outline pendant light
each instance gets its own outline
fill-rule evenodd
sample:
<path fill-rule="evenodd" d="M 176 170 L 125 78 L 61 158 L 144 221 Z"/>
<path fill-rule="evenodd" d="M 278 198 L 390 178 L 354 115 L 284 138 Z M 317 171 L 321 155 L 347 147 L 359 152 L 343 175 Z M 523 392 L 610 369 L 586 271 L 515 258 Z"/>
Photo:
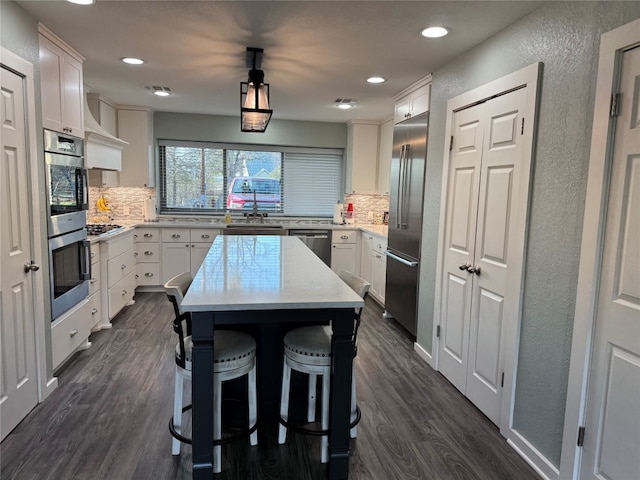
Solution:
<path fill-rule="evenodd" d="M 241 82 L 241 132 L 265 132 L 273 112 L 269 107 L 269 84 L 264 84 L 264 72 L 260 69 L 263 53 L 263 49 L 259 48 L 247 47 L 246 58 L 247 67 L 251 67 L 249 73 L 247 82 Z"/>

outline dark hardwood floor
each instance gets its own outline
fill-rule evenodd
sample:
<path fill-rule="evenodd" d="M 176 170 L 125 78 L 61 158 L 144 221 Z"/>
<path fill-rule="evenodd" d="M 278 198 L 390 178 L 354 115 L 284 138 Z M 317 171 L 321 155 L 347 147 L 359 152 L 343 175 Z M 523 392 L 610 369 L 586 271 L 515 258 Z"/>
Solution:
<path fill-rule="evenodd" d="M 173 349 L 177 338 L 171 328 L 172 307 L 162 292 L 137 294 L 135 305 L 127 308 L 114 320 L 112 329 L 91 334 L 92 347 L 74 356 L 58 374 L 59 386 L 46 401 L 36 407 L 28 416 L 0 445 L 0 477 L 6 480 L 191 479 L 191 447 L 183 444 L 181 457 L 172 457 L 167 425 L 172 409 L 174 368 Z M 402 334 L 397 325 L 381 317 L 382 311 L 375 302 L 367 300 L 360 332 L 357 365 L 358 398 L 362 416 L 357 439 L 352 442 L 350 480 L 501 479 L 537 479 L 535 472 L 508 446 L 496 427 L 440 375 L 419 359 L 412 349 L 412 342 Z M 326 467 L 319 463 L 319 438 L 290 433 L 286 445 L 277 445 L 277 424 L 263 421 L 260 426 L 258 447 L 252 447 L 242 441 L 223 447 L 223 472 L 213 477 L 226 480 L 278 479 L 317 480 L 326 478 Z"/>

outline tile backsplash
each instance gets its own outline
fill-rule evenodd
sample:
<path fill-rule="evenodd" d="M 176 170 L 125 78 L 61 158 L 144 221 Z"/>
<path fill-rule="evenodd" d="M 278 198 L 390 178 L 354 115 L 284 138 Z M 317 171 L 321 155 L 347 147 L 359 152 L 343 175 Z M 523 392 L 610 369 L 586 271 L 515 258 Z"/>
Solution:
<path fill-rule="evenodd" d="M 156 196 L 156 188 L 136 187 L 89 187 L 89 208 L 87 214 L 87 223 L 96 223 L 121 222 L 123 223 L 141 221 L 145 220 L 145 200 Z M 389 210 L 389 195 L 373 195 L 353 194 L 345 196 L 344 204 L 353 203 L 354 207 L 354 219 L 356 224 L 381 224 L 383 212 Z M 110 203 L 114 209 L 108 213 L 99 211 L 95 203 L 101 195 L 108 197 Z"/>
<path fill-rule="evenodd" d="M 87 223 L 128 222 L 142 221 L 145 217 L 145 200 L 151 197 L 155 197 L 155 188 L 137 187 L 89 187 L 89 208 L 87 214 Z M 97 200 L 102 195 L 109 198 L 109 202 L 114 209 L 108 213 L 99 211 L 96 205 Z M 103 219 L 102 217 L 108 217 L 108 220 Z"/>

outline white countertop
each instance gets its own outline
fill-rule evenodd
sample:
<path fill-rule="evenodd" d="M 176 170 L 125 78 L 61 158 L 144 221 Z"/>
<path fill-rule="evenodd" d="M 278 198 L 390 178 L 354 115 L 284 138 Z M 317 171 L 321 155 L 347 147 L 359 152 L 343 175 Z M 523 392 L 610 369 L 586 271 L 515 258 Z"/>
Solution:
<path fill-rule="evenodd" d="M 296 237 L 264 235 L 256 236 L 216 236 L 216 238 L 182 302 L 183 309 L 187 311 L 226 311 L 313 308 L 353 308 L 363 306 L 363 300 L 309 249 Z"/>

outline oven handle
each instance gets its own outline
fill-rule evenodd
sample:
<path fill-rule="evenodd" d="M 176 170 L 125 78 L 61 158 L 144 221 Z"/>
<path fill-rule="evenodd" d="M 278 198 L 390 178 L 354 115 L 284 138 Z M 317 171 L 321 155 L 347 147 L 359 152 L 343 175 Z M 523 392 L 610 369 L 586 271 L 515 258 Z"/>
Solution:
<path fill-rule="evenodd" d="M 82 168 L 76 168 L 75 174 L 76 180 L 76 203 L 80 208 L 82 210 L 88 210 L 88 183 L 87 170 Z"/>
<path fill-rule="evenodd" d="M 86 281 L 91 279 L 91 265 L 90 246 L 90 242 L 87 240 L 82 240 L 82 247 L 84 250 L 84 262 L 80 262 L 82 263 L 81 267 L 83 271 L 80 272 L 80 280 Z"/>

